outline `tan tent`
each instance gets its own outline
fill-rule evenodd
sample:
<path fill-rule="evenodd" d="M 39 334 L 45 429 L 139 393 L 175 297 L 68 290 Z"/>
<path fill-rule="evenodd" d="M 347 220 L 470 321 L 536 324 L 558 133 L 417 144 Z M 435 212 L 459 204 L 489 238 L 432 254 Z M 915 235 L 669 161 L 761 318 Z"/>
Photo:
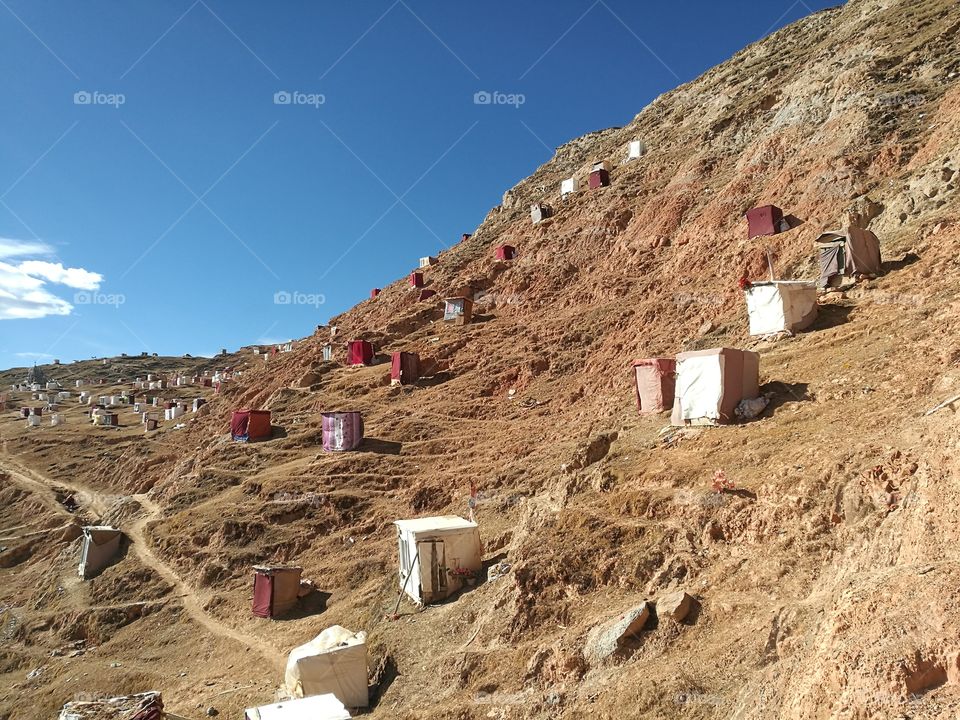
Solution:
<path fill-rule="evenodd" d="M 368 675 L 366 641 L 366 633 L 362 631 L 355 633 L 336 625 L 325 630 L 313 640 L 292 650 L 287 661 L 285 676 L 286 690 L 296 698 L 331 693 L 347 707 L 365 707 L 369 704 L 367 684 Z"/>
<path fill-rule="evenodd" d="M 78 574 L 81 579 L 88 579 L 106 567 L 118 551 L 122 534 L 118 529 L 107 526 L 87 526 L 82 528 L 83 536 Z"/>
<path fill-rule="evenodd" d="M 819 287 L 836 286 L 859 275 L 875 276 L 881 273 L 881 257 L 878 237 L 870 231 L 851 225 L 844 231 L 830 231 L 822 233 L 813 244 L 817 250 L 820 269 L 819 283 Z"/>
<path fill-rule="evenodd" d="M 741 400 L 759 397 L 759 353 L 729 348 L 717 348 L 708 350 L 679 353 L 676 359 L 676 384 L 672 420 L 673 425 L 708 425 L 733 422 L 735 411 Z"/>

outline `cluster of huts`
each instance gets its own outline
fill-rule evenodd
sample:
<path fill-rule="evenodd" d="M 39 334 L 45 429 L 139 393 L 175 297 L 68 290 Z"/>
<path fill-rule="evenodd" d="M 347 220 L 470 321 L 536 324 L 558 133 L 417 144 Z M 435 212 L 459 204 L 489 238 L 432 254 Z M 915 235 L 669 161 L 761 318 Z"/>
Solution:
<path fill-rule="evenodd" d="M 672 412 L 671 423 L 678 426 L 726 423 L 755 414 L 759 389 L 759 353 L 728 346 L 637 360 L 632 363 L 637 406 L 640 413 Z M 246 720 L 349 719 L 349 708 L 367 707 L 368 660 L 365 634 L 334 625 L 306 644 L 293 649 L 288 657 L 283 688 L 288 700 L 246 710 Z M 880 272 L 879 242 L 870 231 L 850 225 L 844 229 L 822 233 L 815 241 L 820 276 L 816 281 L 777 280 L 741 281 L 752 336 L 792 333 L 809 327 L 817 316 L 817 291 Z M 457 515 L 399 520 L 394 523 L 398 550 L 397 581 L 401 593 L 419 606 L 442 601 L 474 583 L 484 570 L 478 525 Z M 263 564 L 252 567 L 252 615 L 270 620 L 294 612 L 311 586 L 303 581 L 301 566 Z M 365 431 L 361 413 L 356 411 L 322 412 L 322 448 L 329 452 L 352 451 L 361 445 Z M 84 579 L 101 570 L 118 551 L 123 534 L 113 527 L 86 527 L 83 534 L 79 574 Z M 241 443 L 272 437 L 271 412 L 247 408 L 231 413 L 230 436 Z M 791 229 L 791 222 L 778 207 L 769 204 L 747 212 L 748 239 L 773 235 Z M 390 383 L 413 384 L 420 378 L 420 358 L 416 353 L 399 351 L 390 355 Z M 357 339 L 346 342 L 346 365 L 367 366 L 377 362 L 376 348 L 369 341 Z M 445 300 L 443 318 L 447 322 L 470 323 L 474 300 L 456 295 Z M 438 263 L 436 256 L 421 257 L 418 270 L 409 274 L 409 289 L 419 291 L 421 301 L 436 294 L 425 287 L 423 270 Z M 592 167 L 586 182 L 590 190 L 610 185 L 610 164 L 601 161 Z M 530 208 L 534 224 L 553 214 L 550 206 L 539 202 Z M 164 387 L 164 381 L 150 376 L 135 383 L 136 390 L 152 390 Z M 516 248 L 503 244 L 494 250 L 497 261 L 510 261 L 516 257 Z M 561 181 L 561 199 L 565 199 L 580 189 L 576 177 Z M 147 707 L 163 707 L 158 692 L 132 697 Z M 642 142 L 629 143 L 627 160 L 638 158 L 646 151 Z M 179 403 L 164 403 L 168 420 L 183 411 Z M 192 383 L 220 383 L 226 376 L 192 378 Z M 323 360 L 333 360 L 333 342 L 323 346 Z M 288 351 L 293 345 L 272 348 L 273 353 Z M 379 297 L 380 288 L 373 288 L 371 298 Z M 129 401 L 125 392 L 119 402 Z"/>
<path fill-rule="evenodd" d="M 120 425 L 120 408 L 128 407 L 140 417 L 140 421 L 148 432 L 157 429 L 163 421 L 175 420 L 189 412 L 197 412 L 207 401 L 202 398 L 183 400 L 177 398 L 166 400 L 152 393 L 172 388 L 189 386 L 212 387 L 218 392 L 221 384 L 240 374 L 228 369 L 215 372 L 206 371 L 199 375 L 189 376 L 179 373 L 165 378 L 151 373 L 131 381 L 129 389 L 121 390 L 109 395 L 98 393 L 92 390 L 81 390 L 76 393 L 76 400 L 80 405 L 89 406 L 89 419 L 92 424 L 105 427 L 116 427 Z M 37 382 L 13 384 L 10 388 L 15 392 L 31 392 L 36 404 L 20 407 L 20 414 L 31 428 L 41 425 L 43 417 L 49 417 L 52 427 L 66 423 L 66 415 L 60 412 L 60 405 L 75 398 L 71 392 L 63 389 L 59 382 L 49 380 L 43 384 Z M 86 385 L 104 385 L 107 381 L 100 379 Z M 84 386 L 85 382 L 79 379 L 73 382 L 78 389 Z"/>

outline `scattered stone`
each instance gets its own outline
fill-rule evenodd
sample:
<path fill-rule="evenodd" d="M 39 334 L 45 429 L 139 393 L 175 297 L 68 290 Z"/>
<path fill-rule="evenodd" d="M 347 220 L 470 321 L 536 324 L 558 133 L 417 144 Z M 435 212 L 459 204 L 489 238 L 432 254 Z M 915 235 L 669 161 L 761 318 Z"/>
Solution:
<path fill-rule="evenodd" d="M 595 664 L 609 657 L 622 647 L 627 640 L 639 634 L 650 617 L 650 605 L 647 601 L 643 602 L 622 614 L 611 622 L 593 629 L 588 635 L 584 649 L 584 655 L 591 664 Z"/>
<path fill-rule="evenodd" d="M 681 623 L 686 618 L 696 602 L 694 598 L 684 591 L 680 590 L 663 596 L 655 602 L 659 619 L 670 618 L 677 623 Z"/>
<path fill-rule="evenodd" d="M 216 716 L 220 713 L 219 712 L 215 707 L 211 706 L 209 707 L 208 707 L 206 711 L 206 715 L 210 717 Z"/>

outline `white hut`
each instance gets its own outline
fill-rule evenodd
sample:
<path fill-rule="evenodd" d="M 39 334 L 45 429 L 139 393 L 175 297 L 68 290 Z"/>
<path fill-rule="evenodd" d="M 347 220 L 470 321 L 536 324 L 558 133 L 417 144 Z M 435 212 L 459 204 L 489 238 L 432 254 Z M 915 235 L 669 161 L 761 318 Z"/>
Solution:
<path fill-rule="evenodd" d="M 417 519 L 394 521 L 398 531 L 399 559 L 399 582 L 401 589 L 415 602 L 422 605 L 445 599 L 476 578 L 482 569 L 480 537 L 477 524 L 457 516 L 442 516 Z"/>
<path fill-rule="evenodd" d="M 107 566 L 119 549 L 122 534 L 118 529 L 108 526 L 87 526 L 82 528 L 83 538 L 78 574 L 81 579 L 87 579 Z"/>
<path fill-rule="evenodd" d="M 818 309 L 816 283 L 804 281 L 780 281 L 756 282 L 745 288 L 744 292 L 749 319 L 749 335 L 765 335 L 782 332 L 792 333 L 800 331 L 810 326 L 816 318 Z"/>
<path fill-rule="evenodd" d="M 575 193 L 578 189 L 578 184 L 575 177 L 571 177 L 561 181 L 561 197 L 565 197 L 570 194 Z"/>
<path fill-rule="evenodd" d="M 326 694 L 284 701 L 273 704 L 245 710 L 244 720 L 350 720 L 351 716 L 342 703 L 333 694 Z"/>

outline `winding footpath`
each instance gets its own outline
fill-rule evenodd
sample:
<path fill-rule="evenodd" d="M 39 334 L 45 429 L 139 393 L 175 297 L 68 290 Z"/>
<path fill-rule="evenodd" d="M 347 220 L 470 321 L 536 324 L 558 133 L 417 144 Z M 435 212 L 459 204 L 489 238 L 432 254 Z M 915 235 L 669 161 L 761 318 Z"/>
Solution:
<path fill-rule="evenodd" d="M 141 563 L 155 572 L 172 587 L 175 596 L 179 598 L 188 616 L 212 635 L 235 642 L 256 652 L 273 665 L 282 670 L 286 658 L 280 651 L 261 640 L 229 626 L 204 611 L 204 599 L 181 578 L 172 567 L 157 556 L 147 539 L 146 530 L 148 523 L 158 518 L 162 509 L 146 494 L 128 496 L 137 501 L 144 511 L 134 524 L 121 528 L 131 541 L 131 548 Z M 4 454 L 0 456 L 0 470 L 15 484 L 37 496 L 54 511 L 69 518 L 73 517 L 60 503 L 53 488 L 62 487 L 73 493 L 80 506 L 99 517 L 105 512 L 107 508 L 100 494 L 78 484 L 66 481 L 55 481 L 21 465 L 6 453 L 4 448 Z"/>

